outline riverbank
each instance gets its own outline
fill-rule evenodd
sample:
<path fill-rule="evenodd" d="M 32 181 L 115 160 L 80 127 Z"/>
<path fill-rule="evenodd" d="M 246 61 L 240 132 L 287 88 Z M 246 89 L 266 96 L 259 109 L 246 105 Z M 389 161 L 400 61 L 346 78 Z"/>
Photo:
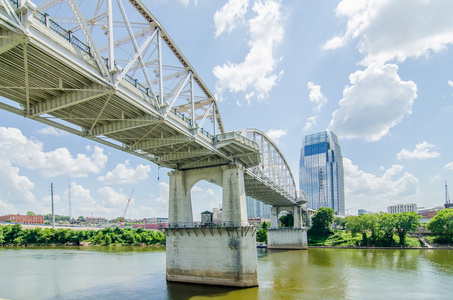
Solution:
<path fill-rule="evenodd" d="M 338 249 L 368 249 L 366 250 L 373 249 L 378 249 L 399 250 L 453 250 L 453 246 L 449 247 L 448 246 L 440 247 L 434 247 L 430 248 L 426 247 L 378 247 L 371 247 L 351 246 L 308 246 L 308 248 L 318 248 L 323 249 L 321 248 Z"/>

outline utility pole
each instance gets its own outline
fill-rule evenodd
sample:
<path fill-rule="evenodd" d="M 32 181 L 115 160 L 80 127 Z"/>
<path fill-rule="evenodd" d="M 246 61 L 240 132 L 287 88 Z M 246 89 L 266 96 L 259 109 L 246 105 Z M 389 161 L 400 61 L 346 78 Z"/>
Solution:
<path fill-rule="evenodd" d="M 51 183 L 51 198 L 52 214 L 52 228 L 55 229 L 55 222 L 54 207 L 53 190 L 53 183 Z"/>

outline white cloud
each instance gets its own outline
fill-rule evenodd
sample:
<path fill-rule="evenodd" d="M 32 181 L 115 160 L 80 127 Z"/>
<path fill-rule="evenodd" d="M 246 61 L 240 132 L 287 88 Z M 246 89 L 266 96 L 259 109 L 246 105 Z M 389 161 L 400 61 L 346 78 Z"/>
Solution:
<path fill-rule="evenodd" d="M 95 146 L 91 158 L 84 154 L 79 154 L 74 158 L 67 148 L 59 148 L 53 151 L 48 152 L 44 152 L 42 142 L 30 140 L 21 133 L 20 129 L 0 127 L 0 156 L 2 160 L 7 160 L 13 165 L 17 165 L 29 169 L 36 169 L 40 170 L 44 177 L 53 177 L 65 174 L 74 177 L 86 177 L 90 173 L 98 173 L 103 169 L 107 161 L 107 157 L 103 152 L 102 148 Z"/>
<path fill-rule="evenodd" d="M 446 49 L 449 44 L 453 43 L 453 23 L 450 13 L 453 9 L 453 2 L 449 0 L 428 1 L 424 0 L 402 0 L 398 1 L 382 0 L 342 0 L 336 8 L 337 17 L 347 17 L 347 27 L 344 34 L 333 38 L 324 45 L 324 49 L 333 49 L 344 46 L 352 39 L 358 38 L 358 46 L 361 53 L 368 55 L 362 63 L 367 64 L 378 61 L 382 63 L 395 59 L 402 61 L 409 57 L 418 57 Z"/>
<path fill-rule="evenodd" d="M 310 130 L 313 126 L 317 124 L 317 119 L 319 114 L 321 110 L 325 105 L 328 101 L 326 97 L 322 94 L 321 90 L 321 86 L 317 85 L 316 86 L 313 82 L 309 82 L 308 81 L 307 86 L 310 92 L 309 95 L 309 101 L 315 104 L 314 108 L 313 106 L 313 111 L 314 115 L 309 117 L 307 120 L 303 129 L 303 132 Z"/>
<path fill-rule="evenodd" d="M 343 99 L 339 102 L 340 108 L 335 111 L 332 115 L 332 119 L 329 125 L 329 129 L 337 133 L 338 136 L 344 138 L 361 138 L 371 141 L 376 141 L 387 135 L 390 129 L 402 121 L 404 116 L 412 113 L 412 106 L 416 96 L 417 87 L 415 83 L 411 81 L 402 81 L 397 73 L 398 66 L 393 64 L 387 64 L 382 66 L 377 64 L 373 64 L 363 71 L 357 71 L 349 76 L 351 86 L 346 86 L 343 92 Z"/>
<path fill-rule="evenodd" d="M 11 203 L 26 203 L 30 204 L 36 202 L 35 196 L 33 195 L 32 190 L 34 187 L 34 183 L 29 180 L 26 176 L 19 175 L 20 169 L 11 165 L 10 161 L 4 158 L 5 157 L 0 157 L 0 201 L 3 201 L 5 206 L 13 205 Z M 5 204 L 9 202 L 9 205 Z"/>
<path fill-rule="evenodd" d="M 416 194 L 418 190 L 418 179 L 411 174 L 406 172 L 398 178 L 394 178 L 403 171 L 403 166 L 399 165 L 394 165 L 390 168 L 386 170 L 382 176 L 378 177 L 372 174 L 359 170 L 358 166 L 354 165 L 351 160 L 345 158 L 343 159 L 345 175 L 345 189 L 347 195 L 352 195 L 365 196 L 368 198 L 373 198 L 376 202 L 380 197 L 389 198 L 395 198 L 411 196 Z"/>
<path fill-rule="evenodd" d="M 45 127 L 47 128 L 43 128 L 38 131 L 39 133 L 47 135 L 61 136 L 65 136 L 70 134 L 69 133 L 65 131 L 58 129 L 57 129 L 53 127 Z"/>
<path fill-rule="evenodd" d="M 0 198 L 0 215 L 6 215 L 11 213 L 14 209 L 14 205 L 5 201 L 2 201 Z"/>
<path fill-rule="evenodd" d="M 270 129 L 266 134 L 273 142 L 277 144 L 279 141 L 279 139 L 287 134 L 287 130 L 277 129 Z"/>
<path fill-rule="evenodd" d="M 256 97 L 259 100 L 267 97 L 273 87 L 277 84 L 277 80 L 283 75 L 283 71 L 276 73 L 275 70 L 280 60 L 274 57 L 274 48 L 278 46 L 282 41 L 284 32 L 282 7 L 279 1 L 254 1 L 253 10 L 257 15 L 248 21 L 248 25 L 250 34 L 250 40 L 248 43 L 250 47 L 250 51 L 246 56 L 244 62 L 240 63 L 234 63 L 228 62 L 222 66 L 218 65 L 212 71 L 217 78 L 216 87 L 216 93 L 221 96 L 225 90 L 233 93 L 244 92 L 249 102 L 252 97 Z"/>
<path fill-rule="evenodd" d="M 189 5 L 190 1 L 191 0 L 179 0 L 183 5 L 187 7 Z M 198 2 L 198 0 L 194 0 L 194 5 L 197 6 Z"/>
<path fill-rule="evenodd" d="M 140 180 L 148 179 L 149 175 L 150 170 L 151 172 L 151 168 L 148 164 L 147 166 L 141 164 L 134 168 L 129 166 L 129 162 L 127 159 L 124 164 L 121 163 L 117 165 L 113 171 L 109 172 L 104 176 L 98 177 L 98 180 L 106 184 L 129 184 L 136 183 Z"/>
<path fill-rule="evenodd" d="M 126 207 L 129 196 L 123 193 L 115 191 L 113 188 L 109 187 L 103 187 L 99 189 L 98 188 L 99 195 L 99 199 L 96 200 L 96 204 L 101 206 L 105 208 L 111 208 L 115 209 L 122 208 L 124 209 Z M 134 202 L 134 201 L 133 197 L 130 204 Z"/>
<path fill-rule="evenodd" d="M 303 132 L 305 132 L 309 130 L 315 125 L 317 124 L 317 116 L 310 116 L 307 120 L 303 129 Z"/>
<path fill-rule="evenodd" d="M 452 80 L 448 80 L 448 84 L 452 87 L 453 87 L 453 81 Z"/>
<path fill-rule="evenodd" d="M 321 111 L 322 107 L 324 107 L 328 100 L 327 99 L 322 93 L 321 90 L 321 86 L 317 85 L 316 85 L 312 82 L 308 82 L 307 85 L 308 89 L 310 90 L 309 97 L 310 102 L 315 103 L 315 108 L 314 106 L 313 111 L 318 113 Z"/>
<path fill-rule="evenodd" d="M 429 144 L 426 141 L 416 145 L 415 149 L 412 151 L 407 150 L 403 148 L 397 155 L 397 159 L 399 160 L 404 159 L 427 159 L 439 157 L 441 155 L 440 153 L 435 151 L 430 151 L 436 146 L 431 144 Z"/>
<path fill-rule="evenodd" d="M 158 196 L 154 199 L 158 202 L 163 203 L 168 203 L 169 197 L 169 184 L 165 182 L 159 182 L 158 187 L 159 196 Z"/>
<path fill-rule="evenodd" d="M 214 21 L 216 29 L 215 35 L 217 37 L 227 30 L 229 34 L 237 25 L 237 23 L 244 23 L 244 15 L 246 14 L 248 5 L 248 0 L 229 0 L 228 3 L 223 6 L 220 10 L 216 11 L 214 17 Z"/>
<path fill-rule="evenodd" d="M 453 162 L 451 162 L 447 164 L 444 166 L 444 169 L 453 171 Z"/>

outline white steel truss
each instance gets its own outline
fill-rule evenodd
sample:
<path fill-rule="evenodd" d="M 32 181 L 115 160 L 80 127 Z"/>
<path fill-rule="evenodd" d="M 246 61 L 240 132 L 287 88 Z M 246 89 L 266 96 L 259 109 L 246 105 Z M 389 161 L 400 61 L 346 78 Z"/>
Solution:
<path fill-rule="evenodd" d="M 217 101 L 165 30 L 140 0 L 58 0 L 36 1 L 38 5 L 26 0 L 0 0 L 0 96 L 11 100 L 16 106 L 0 102 L 0 108 L 139 156 L 165 167 L 182 170 L 238 163 L 246 168 L 246 193 L 254 198 L 273 205 L 283 205 L 294 204 L 297 199 L 296 185 L 289 166 L 277 146 L 263 133 L 257 130 L 225 133 Z"/>

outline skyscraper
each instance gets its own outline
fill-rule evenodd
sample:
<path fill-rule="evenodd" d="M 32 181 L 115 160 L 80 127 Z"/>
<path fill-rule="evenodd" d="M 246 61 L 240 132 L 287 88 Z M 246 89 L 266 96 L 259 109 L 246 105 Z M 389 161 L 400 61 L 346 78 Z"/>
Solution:
<path fill-rule="evenodd" d="M 267 219 L 271 218 L 270 217 L 271 205 L 267 205 L 264 203 L 248 196 L 246 196 L 247 216 L 247 218 L 252 218 L 257 217 Z"/>
<path fill-rule="evenodd" d="M 321 132 L 305 136 L 302 147 L 301 152 L 299 175 L 300 177 L 300 189 L 304 191 L 308 200 L 308 208 L 316 210 L 321 207 L 332 207 L 336 215 L 345 215 L 344 186 L 344 178 L 343 161 L 339 144 L 336 135 L 330 131 Z"/>

